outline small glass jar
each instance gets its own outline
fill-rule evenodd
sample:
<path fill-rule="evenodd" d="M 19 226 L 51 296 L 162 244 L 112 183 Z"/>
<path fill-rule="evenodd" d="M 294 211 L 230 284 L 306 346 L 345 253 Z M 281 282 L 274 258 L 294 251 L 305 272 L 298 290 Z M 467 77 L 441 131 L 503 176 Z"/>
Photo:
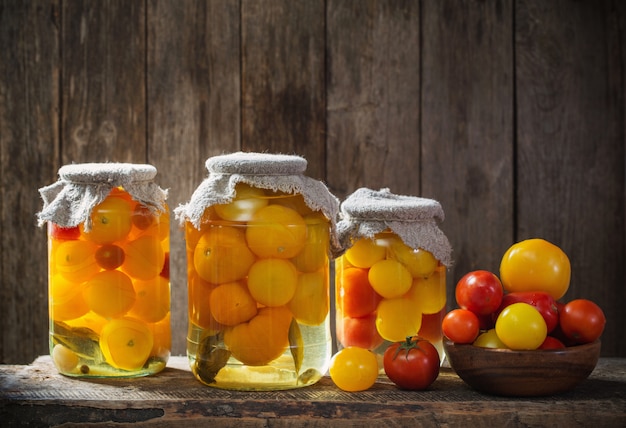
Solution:
<path fill-rule="evenodd" d="M 437 227 L 432 211 L 443 217 L 437 202 L 421 198 L 393 195 L 386 189 L 379 191 L 360 189 L 342 203 L 343 218 L 338 225 L 340 239 L 345 243 L 345 253 L 336 259 L 335 303 L 337 345 L 339 349 L 350 346 L 355 346 L 371 350 L 381 356 L 390 343 L 403 341 L 409 336 L 419 336 L 430 341 L 438 350 L 443 361 L 441 324 L 446 311 L 446 265 L 449 261 L 450 251 L 448 241 Z"/>
<path fill-rule="evenodd" d="M 249 183 L 239 181 L 234 187 L 231 198 L 221 203 L 205 203 L 199 223 L 181 213 L 184 221 L 188 266 L 188 322 L 187 353 L 193 375 L 203 383 L 216 388 L 246 390 L 271 390 L 296 388 L 316 383 L 328 369 L 332 346 L 330 327 L 330 250 L 331 220 L 320 210 L 314 210 L 306 202 L 302 193 L 258 187 L 263 183 L 250 178 Z M 243 167 L 239 162 L 230 165 L 228 160 L 244 158 L 257 165 L 262 164 L 272 176 L 272 168 L 283 168 L 283 173 L 274 172 L 273 183 L 289 183 L 301 171 L 300 157 L 246 153 L 221 156 L 207 160 L 213 191 L 224 171 L 237 176 Z"/>
<path fill-rule="evenodd" d="M 49 333 L 50 352 L 57 370 L 64 375 L 82 377 L 132 377 L 149 375 L 161 371 L 168 361 L 171 347 L 169 259 L 169 215 L 164 192 L 155 185 L 144 183 L 156 176 L 156 169 L 148 165 L 116 164 L 76 164 L 63 167 L 59 170 L 60 182 L 40 190 L 47 203 L 39 218 L 48 223 Z M 68 219 L 79 220 L 73 225 Z"/>

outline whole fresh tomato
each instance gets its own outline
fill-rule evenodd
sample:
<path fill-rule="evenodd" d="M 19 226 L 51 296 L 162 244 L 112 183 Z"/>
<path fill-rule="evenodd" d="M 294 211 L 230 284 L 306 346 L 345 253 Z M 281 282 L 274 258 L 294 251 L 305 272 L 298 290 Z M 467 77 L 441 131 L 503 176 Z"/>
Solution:
<path fill-rule="evenodd" d="M 500 265 L 500 276 L 504 289 L 509 292 L 530 291 L 544 291 L 548 293 L 556 300 L 560 299 L 567 292 L 570 282 L 571 268 L 569 259 L 563 250 L 557 246 L 545 240 L 536 238 L 522 241 L 513 245 L 505 252 Z"/>
<path fill-rule="evenodd" d="M 495 326 L 496 334 L 505 345 L 510 348 L 516 350 L 533 350 L 538 348 L 544 341 L 547 335 L 547 327 L 543 318 L 537 309 L 533 306 L 526 303 L 520 302 L 511 304 L 504 309 L 497 318 Z"/>
<path fill-rule="evenodd" d="M 546 323 L 548 333 L 552 332 L 558 324 L 559 320 L 559 313 L 557 304 L 550 294 L 546 292 L 512 292 L 504 295 L 500 306 L 498 310 L 495 314 L 496 318 L 504 308 L 512 304 L 521 302 L 529 304 L 535 307 L 543 317 Z"/>
<path fill-rule="evenodd" d="M 586 299 L 576 299 L 565 304 L 562 309 L 559 320 L 562 333 L 574 343 L 581 344 L 593 342 L 600 337 L 604 329 L 606 322 L 605 316 L 601 308 L 595 303 Z"/>
<path fill-rule="evenodd" d="M 407 337 L 406 341 L 393 343 L 386 350 L 383 356 L 384 369 L 387 377 L 401 389 L 414 390 L 424 390 L 434 382 L 439 375 L 440 363 L 440 358 L 437 350 L 429 341 L 416 337 Z"/>
<path fill-rule="evenodd" d="M 540 345 L 538 349 L 546 350 L 549 349 L 561 349 L 565 348 L 565 345 L 558 339 L 552 336 L 547 336 L 543 343 Z"/>
<path fill-rule="evenodd" d="M 368 390 L 376 381 L 379 371 L 378 364 L 378 360 L 375 354 L 369 350 L 357 347 L 347 347 L 337 352 L 332 358 L 330 363 L 329 372 L 331 379 L 337 387 L 345 391 L 352 392 Z"/>
<path fill-rule="evenodd" d="M 480 329 L 480 323 L 478 317 L 472 311 L 465 309 L 454 309 L 446 314 L 442 322 L 442 331 L 445 336 L 455 343 L 464 343 L 462 344 L 472 343 L 478 336 Z"/>
<path fill-rule="evenodd" d="M 459 280 L 456 286 L 455 293 L 456 301 L 461 308 L 469 310 L 478 315 L 485 315 L 490 314 L 497 310 L 501 303 L 503 295 L 503 288 L 501 283 L 497 276 L 491 272 L 483 270 L 477 270 L 466 274 Z"/>

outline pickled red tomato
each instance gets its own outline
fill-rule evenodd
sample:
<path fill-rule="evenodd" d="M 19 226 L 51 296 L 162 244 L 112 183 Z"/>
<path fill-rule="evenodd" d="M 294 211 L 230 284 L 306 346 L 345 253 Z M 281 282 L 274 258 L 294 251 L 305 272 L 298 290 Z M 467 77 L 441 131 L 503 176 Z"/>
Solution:
<path fill-rule="evenodd" d="M 427 277 L 433 273 L 437 267 L 439 262 L 430 252 L 422 249 L 414 249 L 408 246 L 399 238 L 395 237 L 391 242 L 390 246 L 390 253 L 392 258 L 394 258 L 404 265 L 414 278 Z"/>
<path fill-rule="evenodd" d="M 437 270 L 427 278 L 419 277 L 414 279 L 411 287 L 404 297 L 414 302 L 416 308 L 424 314 L 434 314 L 439 312 L 445 307 L 447 298 L 446 291 L 446 284 L 445 280 Z"/>
<path fill-rule="evenodd" d="M 67 280 L 79 283 L 87 280 L 97 273 L 100 269 L 96 262 L 94 255 L 98 247 L 91 242 L 80 240 L 62 241 L 52 253 L 51 261 L 54 266 L 54 270 L 64 276 Z"/>
<path fill-rule="evenodd" d="M 110 270 L 115 269 L 122 265 L 124 261 L 125 257 L 124 250 L 120 247 L 114 244 L 106 244 L 99 247 L 96 251 L 95 255 L 95 259 L 99 266 L 105 269 Z"/>
<path fill-rule="evenodd" d="M 338 305 L 341 309 L 344 316 L 351 317 L 361 317 L 369 314 L 375 311 L 377 306 L 381 299 L 381 297 L 372 287 L 368 281 L 368 269 L 356 268 L 345 268 L 337 279 L 338 287 Z"/>
<path fill-rule="evenodd" d="M 53 320 L 60 321 L 66 321 L 81 317 L 89 311 L 87 303 L 83 297 L 83 286 L 67 279 L 61 275 L 57 274 L 50 278 L 49 289 L 50 315 Z"/>
<path fill-rule="evenodd" d="M 282 306 L 288 303 L 294 295 L 298 280 L 298 273 L 295 267 L 290 261 L 275 258 L 257 260 L 250 268 L 248 275 L 248 289 L 255 300 L 259 303 L 265 306 Z"/>
<path fill-rule="evenodd" d="M 124 262 L 121 266 L 121 269 L 130 276 L 137 279 L 146 280 L 151 279 L 160 274 L 163 268 L 165 260 L 165 254 L 158 238 L 151 235 L 146 235 L 140 237 L 133 241 L 129 242 L 124 246 L 125 254 Z"/>
<path fill-rule="evenodd" d="M 161 276 L 158 276 L 150 280 L 137 280 L 133 281 L 133 286 L 136 296 L 135 303 L 129 311 L 128 315 L 146 322 L 151 323 L 157 322 L 163 319 L 170 311 L 170 287 L 169 280 Z"/>
<path fill-rule="evenodd" d="M 352 317 L 340 316 L 337 322 L 337 335 L 340 342 L 344 347 L 356 346 L 365 349 L 374 350 L 385 341 L 378 332 L 376 325 L 376 313 L 371 313 L 362 317 Z"/>
<path fill-rule="evenodd" d="M 86 283 L 83 295 L 90 309 L 96 313 L 106 318 L 115 318 L 124 315 L 132 307 L 135 302 L 136 297 L 132 282 L 130 278 L 122 272 L 117 270 L 101 271 Z"/>
<path fill-rule="evenodd" d="M 268 205 L 268 200 L 263 189 L 253 187 L 244 183 L 238 183 L 235 189 L 236 193 L 234 199 L 229 203 L 214 205 L 214 208 L 219 217 L 225 220 L 232 221 L 246 222 L 251 220 L 256 212 L 260 209 Z"/>
<path fill-rule="evenodd" d="M 385 298 L 393 298 L 401 296 L 407 292 L 412 287 L 413 279 L 409 271 L 399 262 L 393 259 L 385 259 L 376 263 L 369 269 L 368 276 L 369 283 L 378 294 Z"/>
<path fill-rule="evenodd" d="M 377 245 L 376 241 L 371 239 L 363 238 L 358 240 L 348 249 L 346 251 L 344 255 L 345 259 L 352 265 L 361 268 L 368 268 L 385 258 L 386 254 L 386 248 L 382 246 Z"/>
<path fill-rule="evenodd" d="M 237 282 L 231 282 L 222 284 L 212 290 L 209 299 L 210 314 L 217 322 L 226 326 L 233 326 L 248 321 L 252 318 L 257 315 L 257 303 L 252 296 L 244 284 Z"/>
<path fill-rule="evenodd" d="M 215 284 L 235 281 L 245 277 L 256 258 L 247 245 L 245 238 L 245 234 L 242 229 L 228 226 L 210 226 L 200 239 L 194 250 L 193 257 L 194 267 L 202 279 Z"/>
<path fill-rule="evenodd" d="M 421 329 L 422 313 L 416 309 L 414 303 L 410 300 L 400 297 L 401 298 L 383 299 L 379 304 L 377 310 L 376 326 L 379 333 L 385 340 L 392 342 L 399 342 L 406 339 L 406 337 L 415 335 Z"/>
<path fill-rule="evenodd" d="M 150 355 L 153 347 L 153 336 L 151 331 L 145 323 L 135 319 L 129 318 L 113 319 L 103 327 L 101 334 L 99 344 L 106 361 L 112 366 L 120 369 L 132 371 L 141 369 Z"/>
<path fill-rule="evenodd" d="M 110 195 L 103 201 L 92 209 L 91 218 L 91 229 L 87 232 L 82 224 L 80 228 L 87 239 L 98 244 L 104 244 L 124 240 L 131 230 L 132 224 L 132 206 L 130 201 L 125 198 Z"/>
<path fill-rule="evenodd" d="M 251 251 L 258 256 L 264 258 L 281 258 L 285 259 L 295 257 L 304 247 L 306 242 L 307 228 L 305 221 L 295 210 L 280 205 L 272 204 L 257 211 L 246 227 L 246 240 Z"/>
<path fill-rule="evenodd" d="M 320 325 L 326 318 L 328 314 L 330 305 L 326 271 L 318 271 L 320 272 L 305 273 L 299 274 L 297 285 L 293 296 L 287 305 L 298 322 L 302 324 L 311 326 Z"/>

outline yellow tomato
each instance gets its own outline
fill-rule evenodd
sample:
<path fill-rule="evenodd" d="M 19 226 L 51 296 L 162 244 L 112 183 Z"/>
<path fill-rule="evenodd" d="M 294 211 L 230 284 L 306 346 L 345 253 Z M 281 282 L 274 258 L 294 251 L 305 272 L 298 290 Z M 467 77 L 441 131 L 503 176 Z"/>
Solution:
<path fill-rule="evenodd" d="M 158 276 L 150 280 L 136 280 L 133 282 L 136 298 L 134 304 L 128 313 L 128 315 L 146 322 L 151 323 L 157 322 L 164 318 L 170 311 L 170 285 L 169 280 L 161 276 Z"/>
<path fill-rule="evenodd" d="M 268 200 L 263 189 L 257 188 L 244 183 L 238 183 L 235 188 L 236 194 L 232 201 L 229 203 L 214 205 L 215 212 L 224 220 L 246 222 L 252 219 L 255 213 L 260 209 L 268 205 Z"/>
<path fill-rule="evenodd" d="M 421 327 L 422 319 L 422 314 L 412 301 L 402 297 L 390 299 L 383 299 L 378 305 L 376 317 L 376 327 L 381 337 L 390 342 L 400 342 L 404 340 L 409 336 L 415 336 Z"/>
<path fill-rule="evenodd" d="M 193 259 L 195 269 L 203 280 L 216 284 L 240 280 L 246 276 L 250 267 L 254 262 L 256 258 L 247 246 L 244 231 L 236 227 L 224 226 L 211 226 L 200 239 L 194 250 Z"/>
<path fill-rule="evenodd" d="M 210 312 L 215 320 L 222 325 L 232 326 L 248 321 L 257 314 L 257 304 L 245 286 L 239 282 L 232 282 L 222 284 L 212 290 L 209 300 Z"/>
<path fill-rule="evenodd" d="M 188 281 L 188 315 L 191 322 L 200 327 L 209 331 L 210 335 L 216 334 L 222 327 L 214 318 L 210 309 L 210 297 L 212 292 L 217 286 L 206 281 L 199 277 L 196 271 L 190 270 Z"/>
<path fill-rule="evenodd" d="M 372 287 L 377 293 L 385 298 L 393 298 L 401 296 L 407 292 L 412 287 L 413 279 L 409 271 L 399 262 L 393 259 L 386 259 L 377 262 L 371 266 L 368 275 L 368 279 Z"/>
<path fill-rule="evenodd" d="M 106 318 L 115 318 L 123 315 L 133 306 L 136 297 L 131 279 L 125 274 L 117 270 L 112 270 L 108 271 L 103 271 L 97 274 L 90 280 L 86 283 L 83 295 L 90 309 L 96 313 Z"/>
<path fill-rule="evenodd" d="M 279 205 L 269 205 L 256 212 L 254 216 L 248 223 L 246 230 L 246 239 L 250 249 L 254 253 L 258 256 L 264 258 L 291 258 L 297 255 L 303 248 L 306 242 L 307 229 L 305 221 L 295 210 Z"/>
<path fill-rule="evenodd" d="M 556 301 L 564 296 L 570 285 L 571 268 L 569 258 L 559 247 L 543 239 L 529 239 L 514 244 L 505 252 L 500 265 L 500 278 L 504 289 L 508 292 L 537 291 L 548 292 Z"/>
<path fill-rule="evenodd" d="M 345 259 L 353 266 L 361 268 L 367 268 L 384 259 L 386 255 L 386 251 L 385 247 L 377 245 L 376 241 L 367 238 L 363 238 L 356 241 L 345 253 Z"/>
<path fill-rule="evenodd" d="M 289 344 L 288 336 L 292 318 L 291 312 L 285 307 L 265 307 L 260 309 L 258 314 L 247 323 L 239 324 L 224 331 L 224 342 L 235 358 L 245 365 L 256 366 L 265 365 L 279 357 L 285 352 Z"/>
<path fill-rule="evenodd" d="M 149 327 L 144 323 L 138 320 L 130 318 L 121 318 L 112 320 L 105 325 L 101 333 L 99 344 L 103 354 L 107 363 L 116 368 L 124 370 L 138 370 L 142 368 L 148 358 L 153 347 L 153 336 Z"/>
<path fill-rule="evenodd" d="M 84 225 L 81 225 L 81 229 L 87 239 L 98 244 L 103 244 L 123 240 L 128 235 L 131 230 L 132 224 L 132 206 L 130 201 L 125 198 L 114 196 L 110 196 L 94 207 L 91 214 L 91 228 L 88 232 L 84 230 Z"/>
<path fill-rule="evenodd" d="M 150 280 L 157 276 L 163 269 L 165 261 L 165 254 L 158 238 L 151 235 L 146 235 L 128 243 L 124 246 L 125 256 L 121 269 L 127 274 L 133 278 L 143 280 Z"/>
<path fill-rule="evenodd" d="M 265 306 L 282 306 L 288 303 L 294 295 L 298 279 L 298 273 L 295 267 L 290 261 L 281 259 L 260 259 L 251 266 L 248 275 L 248 288 L 253 298 L 259 303 Z"/>
<path fill-rule="evenodd" d="M 547 327 L 544 318 L 536 308 L 530 304 L 519 302 L 521 303 L 514 303 L 504 308 L 497 318 L 495 325 L 495 330 L 498 337 L 505 345 L 511 349 L 518 350 L 533 350 L 538 348 L 544 341 L 547 335 Z"/>
<path fill-rule="evenodd" d="M 414 278 L 427 277 L 431 275 L 434 272 L 438 265 L 437 259 L 428 251 L 421 249 L 414 249 L 408 246 L 399 238 L 394 238 L 391 243 L 390 248 L 391 255 L 406 267 Z"/>
<path fill-rule="evenodd" d="M 312 326 L 321 324 L 327 317 L 329 310 L 329 292 L 326 273 L 324 270 L 317 272 L 300 274 L 293 298 L 289 301 L 288 306 L 294 316 L 299 323 Z"/>
<path fill-rule="evenodd" d="M 414 279 L 411 287 L 405 297 L 414 302 L 416 308 L 424 314 L 434 314 L 439 312 L 445 307 L 447 298 L 446 293 L 446 284 L 445 277 L 437 270 L 427 277 L 418 277 Z"/>
<path fill-rule="evenodd" d="M 94 244 L 88 241 L 78 240 L 62 241 L 57 247 L 52 254 L 52 263 L 54 266 L 54 271 L 61 274 L 68 280 L 77 283 L 83 282 L 87 280 L 97 273 L 100 269 L 96 262 L 95 253 L 98 247 Z"/>
<path fill-rule="evenodd" d="M 65 321 L 74 319 L 80 317 L 88 312 L 89 308 L 82 294 L 84 286 L 68 280 L 59 273 L 50 278 L 49 291 L 50 316 L 53 320 L 60 321 Z"/>
<path fill-rule="evenodd" d="M 328 263 L 329 255 L 329 239 L 330 235 L 328 221 L 322 214 L 317 213 L 305 217 L 304 219 L 307 226 L 307 234 L 304 247 L 292 260 L 297 269 L 302 272 L 314 272 L 322 268 Z"/>

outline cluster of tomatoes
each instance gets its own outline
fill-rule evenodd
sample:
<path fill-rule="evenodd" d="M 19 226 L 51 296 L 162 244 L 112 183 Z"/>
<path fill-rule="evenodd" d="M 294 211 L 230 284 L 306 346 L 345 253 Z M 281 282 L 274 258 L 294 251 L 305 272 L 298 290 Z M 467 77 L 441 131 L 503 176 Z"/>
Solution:
<path fill-rule="evenodd" d="M 543 239 L 529 239 L 515 244 L 506 251 L 500 265 L 500 278 L 491 272 L 483 270 L 469 272 L 458 281 L 455 291 L 456 302 L 460 307 L 447 313 L 442 322 L 442 333 L 453 342 L 491 348 L 506 348 L 516 350 L 557 349 L 592 342 L 598 339 L 603 332 L 606 321 L 603 311 L 597 304 L 587 299 L 576 299 L 565 303 L 560 301 L 570 286 L 571 267 L 567 255 L 557 246 Z"/>

